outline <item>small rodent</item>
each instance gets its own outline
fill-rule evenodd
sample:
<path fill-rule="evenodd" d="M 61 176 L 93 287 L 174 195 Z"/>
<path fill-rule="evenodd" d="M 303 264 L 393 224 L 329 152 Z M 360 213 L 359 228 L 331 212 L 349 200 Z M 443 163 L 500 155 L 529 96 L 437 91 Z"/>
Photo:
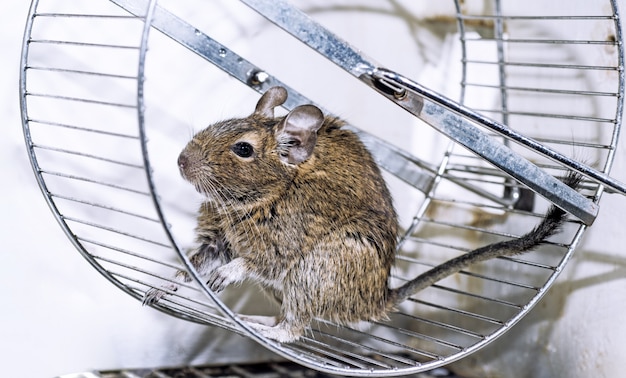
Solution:
<path fill-rule="evenodd" d="M 196 228 L 198 246 L 189 259 L 200 274 L 208 277 L 207 283 L 211 290 L 219 292 L 229 285 L 251 279 L 276 292 L 281 299 L 281 311 L 279 317 L 240 316 L 254 329 L 266 337 L 282 342 L 296 342 L 315 316 L 343 324 L 385 319 L 387 312 L 414 293 L 474 263 L 501 256 L 513 256 L 532 249 L 557 232 L 567 216 L 565 212 L 553 205 L 539 225 L 521 238 L 488 245 L 453 259 L 426 272 L 398 288 L 388 288 L 390 271 L 394 262 L 399 227 L 391 196 L 375 161 L 355 133 L 343 128 L 344 121 L 326 116 L 314 105 L 300 105 L 283 117 L 274 117 L 274 108 L 286 102 L 287 92 L 283 87 L 273 87 L 262 95 L 253 113 L 246 118 L 218 122 L 197 133 L 180 154 L 177 162 L 182 176 L 207 198 L 200 208 Z M 171 284 L 149 290 L 144 299 L 145 304 L 156 303 L 168 290 L 175 291 L 178 286 Z M 577 187 L 581 179 L 579 174 L 569 174 L 565 180 L 568 186 Z M 192 279 L 185 271 L 179 271 L 175 278 L 180 282 Z"/>

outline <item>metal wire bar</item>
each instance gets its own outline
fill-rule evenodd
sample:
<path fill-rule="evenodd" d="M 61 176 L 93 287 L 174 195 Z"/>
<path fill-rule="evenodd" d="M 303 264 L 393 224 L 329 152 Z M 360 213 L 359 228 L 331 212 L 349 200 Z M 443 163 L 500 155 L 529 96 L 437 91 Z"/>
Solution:
<path fill-rule="evenodd" d="M 487 84 L 466 82 L 464 85 L 469 86 L 485 88 L 500 89 L 506 89 L 510 91 L 530 92 L 541 93 L 546 93 L 564 95 L 582 96 L 613 97 L 618 97 L 618 93 L 608 92 L 588 91 L 572 90 L 560 89 L 544 88 L 530 87 L 508 86 L 504 87 L 497 85 L 493 85 Z"/>
<path fill-rule="evenodd" d="M 62 194 L 54 193 L 50 193 L 51 197 L 65 200 L 86 205 L 102 209 L 108 210 L 113 212 L 127 215 L 149 221 L 155 223 L 160 223 L 160 220 L 155 218 L 129 211 L 116 207 L 108 205 L 98 203 L 67 196 Z"/>
<path fill-rule="evenodd" d="M 93 254 L 93 257 L 98 260 L 109 264 L 118 267 L 128 269 L 128 270 L 146 275 L 146 276 L 159 277 L 159 276 L 139 266 L 130 264 L 109 258 L 95 254 Z M 112 275 L 117 276 L 123 276 L 124 278 L 134 282 L 143 284 L 146 286 L 151 286 L 142 280 L 129 276 L 122 274 L 124 273 L 115 272 L 111 269 L 108 270 Z M 190 289 L 194 289 L 199 291 L 196 287 L 182 283 L 180 286 L 185 287 Z M 176 292 L 170 290 L 168 293 L 172 294 Z"/>
<path fill-rule="evenodd" d="M 62 100 L 85 103 L 92 104 L 108 106 L 127 108 L 135 109 L 137 105 L 133 104 L 127 104 L 96 100 L 88 99 L 77 97 L 65 96 L 49 94 L 28 92 L 26 95 L 28 96 L 35 97 L 52 98 L 50 99 Z"/>
<path fill-rule="evenodd" d="M 27 66 L 26 68 L 31 70 L 42 71 L 57 72 L 74 74 L 87 75 L 102 77 L 121 79 L 126 79 L 137 80 L 137 76 L 115 74 L 111 73 L 98 72 L 79 70 L 72 69 L 51 67 L 35 66 Z"/>
<path fill-rule="evenodd" d="M 558 20 L 577 21 L 583 20 L 584 21 L 609 20 L 615 20 L 617 19 L 615 15 L 610 16 L 608 15 L 599 15 L 595 16 L 591 15 L 577 16 L 572 15 L 572 16 L 555 15 L 547 16 L 535 16 L 513 15 L 506 15 L 502 14 L 492 15 L 474 15 L 461 13 L 459 12 L 456 17 L 461 21 L 470 20 L 493 20 L 497 19 L 508 20 L 523 20 L 527 21 L 529 20 L 552 21 Z"/>
<path fill-rule="evenodd" d="M 569 115 L 565 114 L 549 113 L 533 112 L 511 111 L 507 111 L 506 114 L 510 115 L 525 116 L 547 118 L 551 118 L 564 119 L 576 121 L 594 122 L 603 123 L 614 125 L 617 121 L 614 119 L 600 118 L 596 117 L 584 116 Z M 493 113 L 498 114 L 505 114 L 505 112 L 501 110 L 495 109 L 475 109 L 476 111 L 483 112 Z"/>
<path fill-rule="evenodd" d="M 478 314 L 465 310 L 453 308 L 449 306 L 445 306 L 422 300 L 414 298 L 408 298 L 409 301 L 429 307 L 444 311 L 452 312 L 466 317 L 501 326 L 505 324 L 504 322 L 498 319 L 491 317 Z"/>
<path fill-rule="evenodd" d="M 500 305 L 513 308 L 517 310 L 521 310 L 524 306 L 522 305 L 501 299 L 497 298 L 489 297 L 449 287 L 436 284 L 430 286 L 439 290 L 464 296 L 470 297 L 494 304 Z"/>
<path fill-rule="evenodd" d="M 335 360 L 326 357 L 326 353 L 323 353 L 319 348 L 311 347 L 304 342 L 309 340 L 309 339 L 305 337 L 303 342 L 300 342 L 293 346 L 294 351 L 300 354 L 300 356 L 305 356 L 315 362 L 323 366 L 327 366 L 333 368 L 340 369 L 351 370 L 361 364 L 354 364 L 340 363 Z"/>
<path fill-rule="evenodd" d="M 386 323 L 374 321 L 371 323 L 384 328 L 389 328 L 399 332 L 400 333 L 413 338 L 428 341 L 438 345 L 443 346 L 460 351 L 463 349 L 463 346 L 449 342 L 445 340 L 413 331 L 399 328 L 393 326 Z M 433 359 L 437 355 L 433 354 Z"/>
<path fill-rule="evenodd" d="M 547 270 L 555 271 L 556 267 L 557 266 L 551 265 L 543 264 L 518 258 L 508 257 L 502 257 L 498 259 L 514 262 L 518 264 L 520 264 L 542 269 Z"/>
<path fill-rule="evenodd" d="M 94 19 L 92 18 L 99 19 L 118 19 L 131 20 L 135 21 L 138 19 L 136 16 L 128 15 L 119 15 L 97 14 L 88 14 L 80 13 L 82 14 L 66 13 L 56 13 L 42 12 L 38 12 L 33 16 L 38 17 L 66 18 L 79 18 Z"/>
<path fill-rule="evenodd" d="M 485 339 L 485 335 L 460 327 L 446 323 L 414 315 L 415 314 L 408 314 L 404 312 L 395 312 L 394 314 L 404 317 L 410 318 L 410 319 L 431 325 L 450 331 L 467 336 L 477 339 L 477 341 L 483 340 Z"/>
<path fill-rule="evenodd" d="M 182 268 L 180 267 L 182 266 L 169 263 L 166 261 L 142 254 L 138 253 L 119 247 L 113 246 L 113 245 L 98 241 L 89 238 L 78 236 L 77 238 L 79 241 L 97 246 L 116 252 L 122 253 L 122 254 L 138 258 L 170 268 L 178 270 Z M 166 279 L 170 279 L 165 277 L 159 276 L 159 278 Z M 168 245 L 166 249 L 170 249 Z"/>
<path fill-rule="evenodd" d="M 341 338 L 324 332 L 313 328 L 313 331 L 318 334 L 326 336 L 336 341 L 342 345 L 346 345 L 374 353 L 374 355 L 385 358 L 391 361 L 397 362 L 409 366 L 419 366 L 422 364 L 420 362 L 395 354 L 366 345 L 367 344 L 353 342 L 345 338 Z M 340 328 L 351 331 L 354 331 L 363 335 L 366 333 L 364 333 L 350 328 L 344 327 L 340 327 Z"/>
<path fill-rule="evenodd" d="M 383 343 L 391 346 L 400 347 L 407 352 L 409 352 L 425 357 L 433 359 L 437 359 L 439 357 L 437 355 L 421 350 L 414 348 L 416 347 L 407 346 L 395 341 L 391 340 L 375 335 L 349 327 L 344 326 L 341 328 L 348 330 L 353 333 L 363 336 L 367 336 L 368 339 L 379 341 Z M 380 351 L 379 351 L 381 355 L 394 360 L 405 363 L 408 365 L 418 366 L 421 364 L 420 362 L 392 354 L 384 354 Z M 332 326 L 336 326 L 336 324 L 323 319 L 316 319 L 317 322 Z"/>
<path fill-rule="evenodd" d="M 612 41 L 598 40 L 574 40 L 552 39 L 524 39 L 502 38 L 484 38 L 465 37 L 462 41 L 469 42 L 500 42 L 510 44 L 552 44 L 556 45 L 560 44 L 565 45 L 603 45 L 615 46 L 618 44 Z"/>
<path fill-rule="evenodd" d="M 506 188 L 519 188 L 520 186 L 514 182 L 509 182 L 505 180 L 508 177 L 497 174 L 492 177 L 488 176 L 485 172 L 485 176 L 478 176 L 479 174 L 470 170 L 466 172 L 456 170 L 457 173 L 461 173 L 465 175 L 470 173 L 474 176 L 462 176 L 455 174 L 449 173 L 453 171 L 449 169 L 449 171 L 441 176 L 441 177 L 449 180 L 453 182 L 458 183 L 462 186 L 464 185 L 481 184 L 486 184 L 495 185 Z M 514 201 L 510 203 L 515 203 Z M 485 198 L 489 197 L 484 196 Z"/>
<path fill-rule="evenodd" d="M 485 174 L 492 176 L 496 178 L 502 178 L 506 177 L 501 173 L 499 174 L 495 172 L 489 174 L 489 168 L 480 166 L 474 166 L 463 164 L 455 163 L 451 163 L 451 166 L 456 167 L 451 169 L 448 171 L 463 172 L 460 167 L 466 166 L 468 170 L 466 173 L 476 174 L 480 174 L 483 169 L 486 169 Z M 566 172 L 566 169 L 560 165 L 551 164 L 550 160 L 543 163 L 538 161 L 537 166 L 543 169 L 557 171 L 561 175 Z M 451 154 L 451 157 L 454 157 L 462 159 L 471 159 L 474 157 L 459 153 Z M 583 180 L 582 185 L 586 184 L 593 185 L 597 188 L 597 184 L 587 180 Z M 612 148 L 607 148 L 607 150 L 612 150 Z M 565 145 L 570 143 L 564 142 Z"/>
<path fill-rule="evenodd" d="M 55 45 L 64 45 L 86 47 L 102 48 L 138 50 L 138 46 L 128 45 L 121 45 L 107 44 L 97 43 L 77 42 L 73 41 L 37 39 L 31 39 L 28 43 L 48 44 Z"/>
<path fill-rule="evenodd" d="M 324 356 L 323 361 L 339 367 L 365 369 L 370 366 L 359 361 L 358 355 L 355 355 L 355 359 L 348 358 L 344 351 L 337 348 L 335 350 L 328 345 L 307 337 L 306 342 L 299 345 L 301 351 L 306 347 L 309 352 L 313 352 L 310 356 L 315 356 L 316 358 L 320 358 L 320 356 Z M 337 361 L 347 364 L 343 366 L 335 361 Z"/>
<path fill-rule="evenodd" d="M 53 126 L 58 127 L 92 133 L 106 135 L 116 137 L 132 139 L 139 140 L 139 137 L 134 135 L 113 132 L 106 130 L 101 130 L 80 126 L 71 125 L 63 123 L 56 122 L 38 119 L 27 119 L 29 124 L 37 123 L 43 125 Z"/>
<path fill-rule="evenodd" d="M 618 71 L 621 69 L 617 66 L 584 65 L 569 63 L 566 64 L 562 63 L 548 63 L 526 62 L 519 62 L 505 61 L 501 62 L 472 59 L 464 59 L 460 62 L 468 64 L 479 64 L 494 65 L 501 64 L 505 66 L 516 67 L 541 68 L 554 69 L 558 69 L 583 70 Z M 614 93 L 616 97 L 619 93 Z"/>
<path fill-rule="evenodd" d="M 358 359 L 373 365 L 389 369 L 393 368 L 393 366 L 382 361 L 369 357 L 365 355 L 354 353 L 350 351 L 345 348 L 341 348 L 341 352 L 350 356 L 356 359 Z M 336 336 L 332 334 L 324 332 L 320 330 L 314 330 L 314 332 L 321 335 L 326 338 L 330 339 L 341 344 L 347 345 L 351 347 L 366 348 L 366 346 L 361 344 L 356 343 Z M 307 343 L 315 343 L 319 345 L 325 345 L 312 338 L 307 338 Z M 372 347 L 370 351 L 375 351 Z"/>
<path fill-rule="evenodd" d="M 578 141 L 574 143 L 570 141 L 549 138 L 535 137 L 534 139 L 542 143 L 546 144 L 563 145 L 580 147 L 597 149 L 598 150 L 611 150 L 614 148 L 609 144 L 603 144 L 584 142 Z"/>
<path fill-rule="evenodd" d="M 91 183 L 107 187 L 147 196 L 150 196 L 150 193 L 145 191 L 132 188 L 116 184 L 110 183 L 81 176 L 68 174 L 47 170 L 39 169 L 38 172 L 43 175 L 49 175 L 62 178 L 79 181 Z"/>
<path fill-rule="evenodd" d="M 130 163 L 127 162 L 87 153 L 71 150 L 55 147 L 36 144 L 32 144 L 34 149 L 38 149 L 56 152 L 64 154 L 87 158 L 109 163 L 137 169 L 143 169 L 142 165 Z"/>
<path fill-rule="evenodd" d="M 167 244 L 163 243 L 144 237 L 137 235 L 112 227 L 105 226 L 97 223 L 84 220 L 69 216 L 62 215 L 64 220 L 73 222 L 96 228 L 102 230 L 111 232 L 120 235 L 129 237 L 134 239 L 152 244 L 158 246 L 166 248 L 171 248 L 171 246 Z"/>

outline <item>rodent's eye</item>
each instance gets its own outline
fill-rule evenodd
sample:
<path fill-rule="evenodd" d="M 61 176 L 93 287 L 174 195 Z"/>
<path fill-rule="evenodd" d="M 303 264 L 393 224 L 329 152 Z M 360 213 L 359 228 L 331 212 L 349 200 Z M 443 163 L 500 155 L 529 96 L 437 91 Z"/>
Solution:
<path fill-rule="evenodd" d="M 254 148 L 253 147 L 250 143 L 244 142 L 236 142 L 231 148 L 232 151 L 237 155 L 243 158 L 247 158 L 252 156 L 254 152 Z"/>

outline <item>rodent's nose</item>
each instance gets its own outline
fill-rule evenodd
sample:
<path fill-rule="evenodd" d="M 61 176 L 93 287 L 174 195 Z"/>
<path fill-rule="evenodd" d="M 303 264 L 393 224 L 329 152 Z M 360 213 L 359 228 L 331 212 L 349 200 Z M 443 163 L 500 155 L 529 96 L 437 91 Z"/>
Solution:
<path fill-rule="evenodd" d="M 188 165 L 189 161 L 188 156 L 183 153 L 181 153 L 178 158 L 177 162 L 180 170 L 184 170 Z"/>

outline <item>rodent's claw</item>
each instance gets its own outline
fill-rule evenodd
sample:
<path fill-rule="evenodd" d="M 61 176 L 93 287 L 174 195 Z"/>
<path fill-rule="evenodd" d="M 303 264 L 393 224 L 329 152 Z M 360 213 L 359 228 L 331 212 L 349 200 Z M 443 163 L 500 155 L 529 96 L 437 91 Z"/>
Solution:
<path fill-rule="evenodd" d="M 237 258 L 226 264 L 221 266 L 211 272 L 207 281 L 207 284 L 211 290 L 217 293 L 223 291 L 228 285 L 240 282 L 245 278 L 246 272 L 244 260 L 241 258 Z"/>
<path fill-rule="evenodd" d="M 145 294 L 142 301 L 142 305 L 152 305 L 158 302 L 165 294 L 163 291 L 155 288 L 151 288 L 153 289 L 148 290 Z"/>
<path fill-rule="evenodd" d="M 162 289 L 152 288 L 145 293 L 142 303 L 142 305 L 152 305 L 158 303 L 162 298 L 169 294 L 165 290 L 175 291 L 179 288 L 172 284 L 168 285 L 163 285 Z"/>
<path fill-rule="evenodd" d="M 207 282 L 208 287 L 213 291 L 217 293 L 223 291 L 228 284 L 226 277 L 220 273 L 219 269 L 215 270 L 211 273 Z"/>

